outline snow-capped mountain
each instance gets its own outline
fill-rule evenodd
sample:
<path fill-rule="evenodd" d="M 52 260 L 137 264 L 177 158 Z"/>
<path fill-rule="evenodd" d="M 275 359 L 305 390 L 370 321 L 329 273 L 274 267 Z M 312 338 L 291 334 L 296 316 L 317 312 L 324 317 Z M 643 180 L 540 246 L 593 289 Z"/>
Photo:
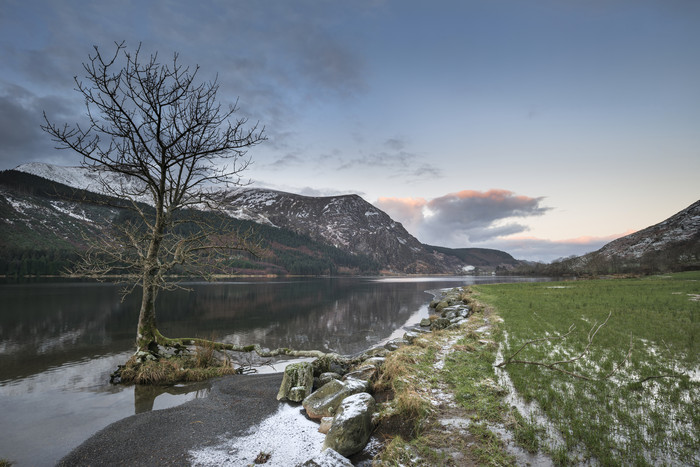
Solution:
<path fill-rule="evenodd" d="M 344 251 L 366 255 L 398 272 L 417 273 L 431 273 L 455 271 L 456 264 L 446 264 L 444 255 L 432 252 L 406 231 L 402 225 L 394 221 L 384 212 L 375 207 L 357 195 L 348 195 L 325 197 L 311 197 L 264 189 L 238 189 L 231 198 L 226 212 L 235 217 L 240 216 L 269 224 L 286 228 L 332 245 Z"/>

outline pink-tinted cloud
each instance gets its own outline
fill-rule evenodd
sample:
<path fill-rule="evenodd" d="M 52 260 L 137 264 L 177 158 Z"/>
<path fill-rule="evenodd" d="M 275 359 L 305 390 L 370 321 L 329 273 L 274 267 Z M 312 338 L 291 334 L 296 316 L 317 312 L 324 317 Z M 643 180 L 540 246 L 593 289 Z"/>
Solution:
<path fill-rule="evenodd" d="M 423 211 L 428 202 L 422 198 L 408 198 L 382 197 L 374 204 L 378 207 L 389 214 L 392 219 L 401 222 L 408 231 L 412 232 L 421 227 L 425 219 Z"/>
<path fill-rule="evenodd" d="M 512 219 L 543 215 L 549 208 L 540 205 L 543 199 L 524 196 L 517 196 L 511 191 L 494 189 L 485 192 L 468 190 L 448 194 L 428 201 L 422 198 L 380 198 L 376 203 L 377 207 L 385 211 L 393 218 L 403 223 L 410 232 L 425 243 L 456 247 L 464 247 L 473 244 L 527 231 L 527 227 Z"/>
<path fill-rule="evenodd" d="M 589 236 L 576 237 L 571 239 L 555 240 L 544 239 L 528 236 L 516 236 L 495 240 L 480 246 L 502 250 L 506 251 L 516 258 L 545 262 L 550 262 L 554 260 L 571 256 L 578 256 L 598 250 L 606 244 L 618 238 L 634 233 L 634 229 L 622 233 L 599 237 Z"/>

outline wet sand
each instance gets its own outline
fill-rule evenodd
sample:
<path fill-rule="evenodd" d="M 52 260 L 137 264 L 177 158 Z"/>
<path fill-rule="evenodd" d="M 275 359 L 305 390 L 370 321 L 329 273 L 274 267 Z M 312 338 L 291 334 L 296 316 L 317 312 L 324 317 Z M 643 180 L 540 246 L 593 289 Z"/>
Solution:
<path fill-rule="evenodd" d="M 278 411 L 281 404 L 275 398 L 282 380 L 282 372 L 263 375 L 234 375 L 214 380 L 208 397 L 194 400 L 173 408 L 137 414 L 114 423 L 92 436 L 60 461 L 59 466 L 89 466 L 125 465 L 136 466 L 171 465 L 189 465 L 188 454 L 190 450 L 219 445 L 224 437 L 242 436 L 251 428 Z"/>

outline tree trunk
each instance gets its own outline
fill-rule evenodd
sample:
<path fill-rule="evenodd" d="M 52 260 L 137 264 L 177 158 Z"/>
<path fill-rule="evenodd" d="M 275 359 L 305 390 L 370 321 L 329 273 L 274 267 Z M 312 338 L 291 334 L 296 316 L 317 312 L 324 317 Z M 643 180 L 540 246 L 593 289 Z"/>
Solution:
<path fill-rule="evenodd" d="M 143 284 L 142 302 L 140 310 L 137 334 L 137 352 L 142 351 L 156 353 L 158 352 L 158 347 L 156 339 L 156 332 L 157 328 L 156 323 L 155 306 L 156 286 L 152 284 Z"/>
<path fill-rule="evenodd" d="M 155 308 L 155 302 L 159 286 L 158 281 L 160 270 L 158 255 L 162 241 L 165 222 L 164 221 L 163 204 L 162 197 L 158 197 L 156 205 L 156 217 L 152 235 L 149 247 L 145 261 L 145 265 L 142 280 L 142 299 L 137 332 L 137 351 L 145 351 L 158 354 L 157 332 Z M 162 186 L 160 190 L 164 190 Z"/>

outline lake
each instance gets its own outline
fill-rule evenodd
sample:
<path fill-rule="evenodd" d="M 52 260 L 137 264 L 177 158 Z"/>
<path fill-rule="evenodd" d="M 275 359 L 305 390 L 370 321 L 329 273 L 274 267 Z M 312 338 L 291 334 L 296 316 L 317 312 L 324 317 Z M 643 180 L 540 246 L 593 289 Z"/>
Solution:
<path fill-rule="evenodd" d="M 160 387 L 122 386 L 109 384 L 109 375 L 133 353 L 140 296 L 135 292 L 122 301 L 120 286 L 113 284 L 77 282 L 50 282 L 0 285 L 0 458 L 14 461 L 18 467 L 52 465 L 94 433 L 115 421 L 140 412 L 168 408 L 198 397 L 207 397 L 208 383 Z M 465 276 L 430 278 L 324 278 L 239 280 L 213 283 L 196 282 L 183 284 L 188 290 L 162 291 L 157 302 L 158 326 L 164 335 L 174 337 L 204 337 L 237 344 L 257 343 L 268 348 L 288 347 L 354 354 L 403 334 L 403 328 L 428 316 L 428 304 L 433 296 L 425 291 L 477 283 L 543 280 L 530 278 Z M 262 366 L 260 371 L 279 371 L 280 367 Z"/>

